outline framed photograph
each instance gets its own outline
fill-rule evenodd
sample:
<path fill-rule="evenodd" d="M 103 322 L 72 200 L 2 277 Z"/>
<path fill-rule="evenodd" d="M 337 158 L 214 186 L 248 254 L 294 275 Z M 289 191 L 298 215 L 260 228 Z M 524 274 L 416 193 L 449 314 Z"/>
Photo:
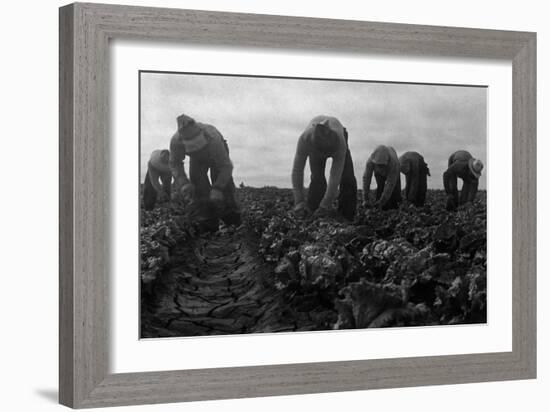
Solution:
<path fill-rule="evenodd" d="M 60 8 L 60 403 L 77 408 L 535 378 L 536 374 L 536 39 L 535 33 L 76 3 Z"/>

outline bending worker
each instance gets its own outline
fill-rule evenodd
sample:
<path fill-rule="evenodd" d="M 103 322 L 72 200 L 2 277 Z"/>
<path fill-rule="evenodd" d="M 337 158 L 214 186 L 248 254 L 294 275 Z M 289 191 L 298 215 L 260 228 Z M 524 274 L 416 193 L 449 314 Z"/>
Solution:
<path fill-rule="evenodd" d="M 240 224 L 241 220 L 238 206 L 235 197 L 235 187 L 232 175 L 233 167 L 229 154 L 227 143 L 220 133 L 214 126 L 197 122 L 189 116 L 183 114 L 177 118 L 178 131 L 172 137 L 170 145 L 170 168 L 175 181 L 175 190 L 177 195 L 189 200 L 194 199 L 197 204 L 210 205 L 216 205 L 220 212 L 220 218 L 227 224 Z M 189 158 L 189 179 L 186 175 L 183 162 L 186 154 Z M 212 183 L 207 175 L 209 171 Z"/>
<path fill-rule="evenodd" d="M 172 175 L 169 166 L 169 157 L 170 155 L 168 150 L 154 150 L 151 154 L 144 183 L 143 196 L 144 206 L 145 210 L 152 210 L 155 206 L 157 199 L 162 202 L 170 200 Z"/>
<path fill-rule="evenodd" d="M 363 179 L 363 193 L 365 204 L 369 203 L 370 186 L 373 173 L 375 177 L 377 185 L 375 205 L 384 210 L 397 208 L 401 198 L 400 164 L 396 153 L 393 147 L 381 145 L 376 148 L 367 161 Z"/>
<path fill-rule="evenodd" d="M 471 202 L 475 199 L 477 193 L 479 181 L 483 167 L 483 163 L 479 159 L 474 159 L 470 153 L 464 150 L 455 151 L 449 158 L 448 163 L 448 168 L 443 175 L 444 187 L 447 194 L 447 210 L 455 210 L 459 205 Z M 461 190 L 460 199 L 459 198 L 457 183 L 458 178 L 463 179 L 463 185 Z"/>
<path fill-rule="evenodd" d="M 338 119 L 330 116 L 317 116 L 311 120 L 304 132 L 300 136 L 297 145 L 292 171 L 292 181 L 295 205 L 294 211 L 314 211 L 316 216 L 327 215 L 331 213 L 338 189 L 338 211 L 347 219 L 352 220 L 355 216 L 357 197 L 357 183 L 354 175 L 352 159 L 348 144 L 348 137 L 347 132 Z M 304 191 L 304 172 L 305 164 L 308 157 L 311 174 L 311 181 L 306 199 Z M 329 157 L 333 158 L 328 183 L 325 177 L 325 170 L 326 162 Z"/>
<path fill-rule="evenodd" d="M 423 156 L 416 152 L 410 151 L 403 154 L 399 159 L 401 173 L 405 175 L 406 182 L 405 187 L 405 198 L 410 202 L 416 206 L 419 207 L 424 205 L 427 191 L 427 178 L 430 174 L 428 166 L 425 162 Z"/>

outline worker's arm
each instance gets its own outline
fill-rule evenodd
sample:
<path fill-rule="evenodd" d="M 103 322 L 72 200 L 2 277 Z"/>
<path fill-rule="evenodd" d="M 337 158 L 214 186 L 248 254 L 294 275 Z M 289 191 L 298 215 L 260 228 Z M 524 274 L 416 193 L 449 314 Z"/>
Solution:
<path fill-rule="evenodd" d="M 301 135 L 298 141 L 294 158 L 291 176 L 293 190 L 294 200 L 295 205 L 305 202 L 304 187 L 304 174 L 305 164 L 308 156 L 306 144 L 304 135 Z"/>
<path fill-rule="evenodd" d="M 342 144 L 333 158 L 331 169 L 328 182 L 326 191 L 324 196 L 320 203 L 320 207 L 326 209 L 331 209 L 338 192 L 338 188 L 340 183 L 344 167 L 347 147 L 343 141 Z"/>
<path fill-rule="evenodd" d="M 184 166 L 185 150 L 182 144 L 177 141 L 176 136 L 174 136 L 171 141 L 170 146 L 170 150 L 169 167 L 171 172 L 174 179 L 174 187 L 177 194 L 183 185 L 190 183 L 185 171 Z"/>
<path fill-rule="evenodd" d="M 367 161 L 365 171 L 363 175 L 363 198 L 365 202 L 369 202 L 370 188 L 371 182 L 374 170 L 374 164 L 371 160 L 370 157 Z"/>
<path fill-rule="evenodd" d="M 399 177 L 400 170 L 399 163 L 392 157 L 387 165 L 388 169 L 387 173 L 386 180 L 383 192 L 379 200 L 379 205 L 383 206 L 389 201 L 396 186 L 399 181 Z"/>
<path fill-rule="evenodd" d="M 453 162 L 449 167 L 443 174 L 443 178 L 444 188 L 448 198 L 447 201 L 447 210 L 453 210 L 457 207 L 459 203 L 458 188 L 457 186 L 458 174 L 463 167 L 459 162 Z"/>
<path fill-rule="evenodd" d="M 230 159 L 229 154 L 222 136 L 216 131 L 217 134 L 219 134 L 218 138 L 214 139 L 210 142 L 210 150 L 212 150 L 212 156 L 219 171 L 215 182 L 213 182 L 212 188 L 222 191 L 231 180 L 233 169 L 233 165 Z"/>
<path fill-rule="evenodd" d="M 412 159 L 411 158 L 410 164 L 411 168 L 410 171 L 412 179 L 411 180 L 411 185 L 409 193 L 410 198 L 415 199 L 417 199 L 418 190 L 419 190 L 420 171 L 419 164 L 420 160 L 416 158 Z"/>
<path fill-rule="evenodd" d="M 478 191 L 479 179 L 475 179 L 471 182 L 470 187 L 470 189 L 468 195 L 468 201 L 473 202 L 475 199 Z"/>
<path fill-rule="evenodd" d="M 148 169 L 150 181 L 158 195 L 162 192 L 162 187 L 159 180 L 160 176 L 160 175 L 156 168 L 149 161 L 148 165 Z"/>

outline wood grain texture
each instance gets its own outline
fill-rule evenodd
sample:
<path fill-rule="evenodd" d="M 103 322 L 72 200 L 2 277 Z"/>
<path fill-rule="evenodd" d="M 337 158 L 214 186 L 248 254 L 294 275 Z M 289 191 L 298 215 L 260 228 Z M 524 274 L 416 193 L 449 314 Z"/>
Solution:
<path fill-rule="evenodd" d="M 60 402 L 76 408 L 276 395 L 533 378 L 536 374 L 536 36 L 532 33 L 259 15 L 77 3 L 60 8 Z M 513 160 L 513 351 L 501 353 L 336 362 L 124 374 L 110 374 L 108 346 L 109 246 L 108 239 L 109 109 L 109 40 L 115 38 L 178 41 L 187 43 L 357 53 L 374 53 L 506 59 L 513 64 Z"/>
<path fill-rule="evenodd" d="M 518 352 L 523 366 L 536 376 L 536 103 L 536 37 L 532 36 L 518 52 L 513 61 L 513 120 L 513 224 L 513 320 L 514 324 L 513 335 L 513 352 Z"/>
<path fill-rule="evenodd" d="M 74 360 L 73 341 L 74 337 L 73 318 L 73 243 L 73 128 L 73 113 L 74 109 L 73 92 L 73 56 L 74 20 L 72 16 L 73 6 L 60 10 L 59 21 L 60 31 L 59 42 L 59 64 L 61 69 L 59 75 L 59 126 L 60 130 L 59 155 L 59 261 L 60 268 L 59 279 L 59 399 L 62 404 L 73 404 Z"/>

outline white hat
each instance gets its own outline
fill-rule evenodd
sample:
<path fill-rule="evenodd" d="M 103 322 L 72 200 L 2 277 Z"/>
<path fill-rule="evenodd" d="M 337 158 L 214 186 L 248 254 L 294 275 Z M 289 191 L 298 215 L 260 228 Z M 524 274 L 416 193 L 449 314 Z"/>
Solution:
<path fill-rule="evenodd" d="M 469 159 L 468 164 L 470 170 L 475 177 L 479 179 L 481 175 L 481 172 L 484 166 L 482 162 L 480 160 L 471 158 L 473 159 Z"/>

